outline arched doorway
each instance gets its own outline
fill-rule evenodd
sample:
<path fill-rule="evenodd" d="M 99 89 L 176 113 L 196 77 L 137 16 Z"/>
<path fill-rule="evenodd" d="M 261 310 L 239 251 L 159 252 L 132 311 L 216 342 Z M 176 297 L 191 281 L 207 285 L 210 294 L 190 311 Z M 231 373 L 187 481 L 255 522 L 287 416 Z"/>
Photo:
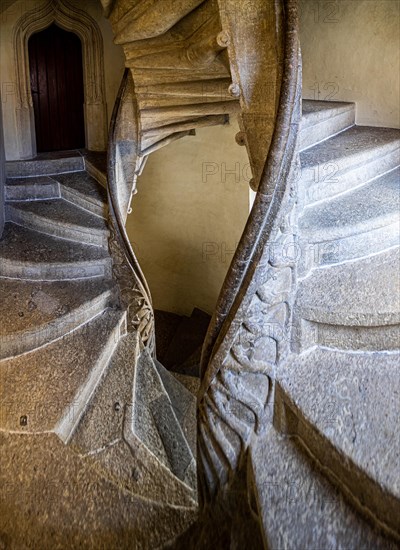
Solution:
<path fill-rule="evenodd" d="M 19 153 L 21 159 L 35 157 L 37 150 L 33 103 L 31 89 L 28 44 L 31 36 L 47 28 L 54 23 L 59 27 L 78 36 L 82 45 L 84 88 L 84 119 L 86 148 L 95 151 L 104 151 L 107 143 L 107 112 L 105 96 L 103 45 L 101 32 L 95 20 L 88 14 L 67 0 L 48 0 L 33 9 L 24 13 L 15 26 L 13 40 L 15 55 L 16 107 L 16 122 Z"/>
<path fill-rule="evenodd" d="M 31 89 L 34 112 L 37 152 L 85 148 L 84 108 L 84 86 L 82 56 L 82 45 L 78 36 L 59 27 L 54 23 L 46 29 L 31 36 L 28 45 Z"/>

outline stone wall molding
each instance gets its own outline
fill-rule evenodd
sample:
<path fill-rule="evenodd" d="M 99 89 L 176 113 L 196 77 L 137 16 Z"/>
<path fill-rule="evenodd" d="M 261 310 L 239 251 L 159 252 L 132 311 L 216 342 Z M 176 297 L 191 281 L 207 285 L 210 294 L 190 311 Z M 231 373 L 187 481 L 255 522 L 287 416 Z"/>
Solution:
<path fill-rule="evenodd" d="M 107 115 L 105 93 L 103 42 L 100 29 L 95 20 L 84 11 L 74 6 L 65 0 L 50 0 L 38 9 L 28 11 L 19 19 L 15 27 L 13 37 L 13 46 L 15 59 L 16 81 L 16 108 L 20 155 L 21 159 L 36 156 L 36 144 L 33 106 L 30 83 L 28 45 L 29 39 L 32 35 L 45 29 L 55 23 L 63 29 L 76 34 L 82 41 L 85 104 L 84 102 L 85 120 L 86 148 L 93 150 L 105 150 L 107 139 Z"/>

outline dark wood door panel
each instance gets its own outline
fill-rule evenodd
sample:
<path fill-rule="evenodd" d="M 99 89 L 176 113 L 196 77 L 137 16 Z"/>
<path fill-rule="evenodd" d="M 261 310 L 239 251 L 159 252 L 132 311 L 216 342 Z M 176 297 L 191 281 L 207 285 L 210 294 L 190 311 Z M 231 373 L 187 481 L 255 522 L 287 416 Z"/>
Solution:
<path fill-rule="evenodd" d="M 84 96 L 82 50 L 80 39 L 75 34 L 66 31 L 53 24 L 48 28 L 32 36 L 29 41 L 29 54 L 31 87 L 34 111 L 37 147 L 38 152 L 81 148 L 85 146 L 84 117 Z"/>

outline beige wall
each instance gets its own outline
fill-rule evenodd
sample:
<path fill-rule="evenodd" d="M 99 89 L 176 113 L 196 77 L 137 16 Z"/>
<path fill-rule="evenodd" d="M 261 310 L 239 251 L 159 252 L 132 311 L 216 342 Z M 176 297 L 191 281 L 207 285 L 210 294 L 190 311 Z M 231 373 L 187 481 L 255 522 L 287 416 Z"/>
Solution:
<path fill-rule="evenodd" d="M 128 216 L 127 229 L 151 289 L 155 307 L 183 314 L 189 314 L 195 306 L 212 313 L 235 247 L 239 240 L 248 214 L 250 169 L 245 148 L 237 145 L 234 138 L 239 129 L 235 119 L 231 125 L 201 129 L 197 131 L 197 135 L 184 138 L 151 155 L 138 184 L 138 193 L 132 201 L 133 213 Z"/>
<path fill-rule="evenodd" d="M 356 122 L 361 125 L 400 127 L 399 104 L 399 79 L 400 73 L 399 58 L 400 36 L 399 31 L 400 3 L 396 0 L 338 0 L 332 1 L 300 0 L 301 26 L 301 40 L 303 59 L 303 97 L 310 99 L 327 99 L 333 93 L 332 100 L 354 101 L 357 105 L 357 113 Z M 319 97 L 316 91 L 319 86 Z"/>
<path fill-rule="evenodd" d="M 15 109 L 16 105 L 15 96 L 15 68 L 13 46 L 13 31 L 16 23 L 25 12 L 45 4 L 45 0 L 19 0 L 1 13 L 0 26 L 0 76 L 2 95 L 2 103 L 6 156 L 7 160 L 14 160 L 19 158 L 18 124 Z M 122 47 L 114 45 L 111 27 L 108 21 L 103 17 L 101 6 L 99 0 L 86 0 L 82 2 L 77 0 L 70 2 L 90 14 L 98 24 L 102 33 L 104 48 L 104 63 L 107 111 L 107 118 L 109 123 L 115 99 L 124 69 L 124 59 Z"/>

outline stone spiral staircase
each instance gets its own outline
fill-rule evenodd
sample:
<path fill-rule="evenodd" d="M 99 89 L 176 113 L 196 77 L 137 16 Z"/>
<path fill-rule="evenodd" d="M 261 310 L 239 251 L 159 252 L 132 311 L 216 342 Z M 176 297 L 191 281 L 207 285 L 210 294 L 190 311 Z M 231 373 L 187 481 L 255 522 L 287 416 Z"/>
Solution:
<path fill-rule="evenodd" d="M 112 259 L 108 250 L 107 200 L 105 190 L 85 171 L 85 161 L 79 153 L 71 152 L 30 161 L 9 163 L 6 190 L 6 225 L 0 244 L 0 314 L 2 321 L 0 332 L 0 451 L 2 497 L 0 519 L 0 542 L 5 548 L 44 547 L 155 547 L 180 533 L 194 517 L 196 502 L 195 425 L 195 396 L 144 349 L 136 332 L 127 333 L 126 312 L 120 305 L 117 285 L 112 276 Z"/>
<path fill-rule="evenodd" d="M 104 189 L 87 173 L 82 155 L 71 153 L 58 158 L 9 163 L 6 191 L 7 224 L 0 243 L 1 341 L 1 460 L 7 507 L 2 511 L 0 525 L 1 541 L 15 548 L 22 543 L 69 546 L 105 544 L 139 548 L 162 544 L 184 531 L 194 520 L 196 506 L 195 397 L 141 346 L 136 332 L 126 333 L 126 313 L 119 305 L 117 286 L 112 277 L 112 261 L 107 248 L 106 198 Z M 270 548 L 396 548 L 363 520 L 364 514 L 387 533 L 395 533 L 399 493 L 395 461 L 400 445 L 393 428 L 398 418 L 399 364 L 398 358 L 399 266 L 399 131 L 388 129 L 355 127 L 355 104 L 303 101 L 301 171 L 298 175 L 299 247 L 286 251 L 300 264 L 291 357 L 276 370 L 274 423 L 254 440 L 250 450 L 254 515 L 261 517 L 264 542 Z M 150 531 L 155 520 L 161 528 Z M 106 521 L 108 532 L 98 528 Z"/>
<path fill-rule="evenodd" d="M 138 331 L 128 329 L 128 314 L 115 273 L 115 258 L 108 248 L 110 231 L 104 190 L 87 174 L 84 160 L 80 154 L 8 164 L 7 223 L 0 245 L 1 342 L 0 361 L 1 391 L 1 481 L 4 488 L 0 520 L 0 543 L 7 548 L 156 548 L 168 544 L 186 548 L 263 547 L 277 549 L 395 549 L 399 539 L 398 423 L 399 367 L 399 130 L 355 127 L 355 105 L 347 103 L 304 101 L 299 140 L 301 168 L 292 182 L 279 175 L 286 188 L 291 187 L 290 216 L 269 234 L 271 251 L 256 282 L 245 322 L 238 321 L 241 303 L 232 316 L 240 340 L 211 356 L 205 374 L 207 388 L 199 400 L 199 431 L 200 447 L 198 471 L 208 476 L 210 497 L 197 524 L 195 444 L 195 396 L 158 363 Z M 149 153 L 205 125 L 226 123 L 228 115 L 242 109 L 242 129 L 237 142 L 247 145 L 254 176 L 252 188 L 259 187 L 273 125 L 282 127 L 281 150 L 297 126 L 298 74 L 294 93 L 283 86 L 285 98 L 295 104 L 290 130 L 278 120 L 274 96 L 279 97 L 282 50 L 282 12 L 290 21 L 296 2 L 253 2 L 247 23 L 269 29 L 278 44 L 274 60 L 269 47 L 261 64 L 249 74 L 246 54 L 260 37 L 241 31 L 242 20 L 227 8 L 236 2 L 206 0 L 166 1 L 160 18 L 160 4 L 151 0 L 124 1 L 102 0 L 118 43 L 122 44 L 130 72 L 121 91 L 121 107 L 114 137 L 119 189 L 125 185 L 114 204 L 125 219 L 136 180 Z M 286 56 L 294 79 L 297 30 L 287 25 L 292 42 Z M 246 479 L 245 492 L 239 482 L 228 495 L 228 505 L 217 499 L 237 473 Z M 274 75 L 257 97 L 251 88 L 256 74 Z M 297 158 L 295 146 L 283 162 Z M 230 509 L 240 502 L 235 523 Z M 270 199 L 276 190 L 266 186 Z"/>
<path fill-rule="evenodd" d="M 400 367 L 399 355 L 400 333 L 400 131 L 393 129 L 355 126 L 355 105 L 351 103 L 304 101 L 300 138 L 301 171 L 297 175 L 297 244 L 286 249 L 286 254 L 298 263 L 298 277 L 292 327 L 279 327 L 291 340 L 292 354 L 278 366 L 275 376 L 274 421 L 272 425 L 256 438 L 251 447 L 251 476 L 253 480 L 255 509 L 261 518 L 266 548 L 396 548 L 399 534 L 398 526 L 400 494 L 398 463 L 400 440 L 396 427 L 399 419 Z M 381 537 L 372 526 L 379 527 L 389 538 Z"/>

